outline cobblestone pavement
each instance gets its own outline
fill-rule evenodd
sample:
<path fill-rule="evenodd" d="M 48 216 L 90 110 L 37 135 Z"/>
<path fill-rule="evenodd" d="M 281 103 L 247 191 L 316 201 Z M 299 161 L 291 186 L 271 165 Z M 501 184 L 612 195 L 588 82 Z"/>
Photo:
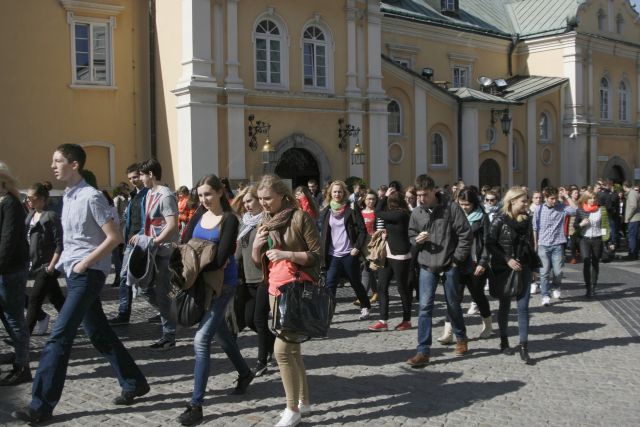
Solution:
<path fill-rule="evenodd" d="M 303 420 L 305 425 L 528 425 L 608 425 L 627 426 L 638 425 L 640 394 L 640 350 L 638 314 L 628 312 L 640 303 L 639 263 L 613 262 L 602 267 L 598 301 L 585 300 L 579 265 L 567 265 L 563 298 L 547 308 L 539 307 L 540 295 L 533 297 L 531 303 L 530 352 L 537 361 L 536 366 L 525 366 L 517 356 L 499 355 L 497 337 L 469 343 L 470 352 L 465 357 L 454 357 L 452 347 L 435 344 L 432 350 L 432 363 L 424 369 L 416 370 L 406 367 L 404 361 L 415 353 L 416 331 L 372 333 L 365 329 L 372 321 L 357 321 L 358 311 L 351 303 L 354 293 L 348 288 L 339 289 L 339 302 L 330 339 L 305 343 L 303 347 L 314 411 Z M 149 379 L 151 392 L 131 407 L 116 407 L 110 402 L 120 391 L 110 367 L 91 346 L 84 335 L 79 334 L 71 358 L 65 389 L 52 421 L 56 425 L 177 425 L 175 420 L 189 399 L 193 381 L 192 328 L 179 331 L 177 348 L 159 353 L 146 348 L 160 333 L 160 326 L 145 322 L 155 312 L 145 303 L 137 299 L 134 304 L 134 322 L 130 326 L 118 327 L 117 331 Z M 266 426 L 275 424 L 284 405 L 284 392 L 274 367 L 269 375 L 256 379 L 245 396 L 226 396 L 234 386 L 236 375 L 220 348 L 214 345 L 212 369 L 204 411 L 206 425 Z M 0 424 L 12 424 L 9 412 L 28 403 L 30 385 L 0 389 Z M 256 336 L 246 331 L 239 336 L 240 347 L 251 367 L 256 361 Z M 104 307 L 109 317 L 116 312 L 116 289 L 107 287 L 104 291 Z M 441 287 L 435 312 L 435 334 L 441 333 L 444 310 Z M 33 337 L 32 366 L 34 370 L 46 337 Z M 469 337 L 479 334 L 481 318 L 466 315 Z M 390 325 L 394 326 L 401 318 L 398 296 L 392 299 Z M 516 344 L 515 313 L 510 318 L 512 346 Z M 9 351 L 5 343 L 0 343 L 0 355 Z M 53 315 L 55 311 L 48 305 L 44 308 Z"/>

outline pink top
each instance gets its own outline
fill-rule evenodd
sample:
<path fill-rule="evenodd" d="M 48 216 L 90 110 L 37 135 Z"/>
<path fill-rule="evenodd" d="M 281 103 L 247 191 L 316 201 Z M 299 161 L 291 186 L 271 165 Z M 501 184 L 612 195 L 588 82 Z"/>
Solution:
<path fill-rule="evenodd" d="M 309 275 L 309 274 L 299 269 L 297 265 L 288 260 L 281 260 L 269 263 L 269 280 L 268 278 L 269 287 L 268 291 L 270 295 L 276 296 L 280 295 L 279 287 L 296 280 L 296 275 L 299 274 L 299 280 L 304 281 L 314 281 Z"/>

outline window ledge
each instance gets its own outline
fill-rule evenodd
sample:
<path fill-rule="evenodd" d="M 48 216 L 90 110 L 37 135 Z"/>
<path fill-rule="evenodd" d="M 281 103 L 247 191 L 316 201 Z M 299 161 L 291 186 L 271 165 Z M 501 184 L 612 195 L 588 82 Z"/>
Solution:
<path fill-rule="evenodd" d="M 288 91 L 288 86 L 280 85 L 275 85 L 260 83 L 255 83 L 254 89 L 258 90 L 271 91 L 280 91 L 278 92 Z"/>
<path fill-rule="evenodd" d="M 540 139 L 539 141 L 538 139 L 539 144 L 546 145 L 552 144 L 553 142 L 553 140 L 546 139 L 544 140 Z"/>
<path fill-rule="evenodd" d="M 447 169 L 447 165 L 445 164 L 431 164 L 428 166 L 432 169 L 442 170 L 446 170 Z"/>
<path fill-rule="evenodd" d="M 113 85 L 102 85 L 80 84 L 71 84 L 70 83 L 69 88 L 74 89 L 87 90 L 85 89 L 92 90 L 94 89 L 99 90 L 114 91 L 118 90 L 118 87 Z"/>
<path fill-rule="evenodd" d="M 332 89 L 324 88 L 319 88 L 304 86 L 302 91 L 306 93 L 319 94 L 327 95 L 329 96 L 334 95 L 334 91 Z"/>

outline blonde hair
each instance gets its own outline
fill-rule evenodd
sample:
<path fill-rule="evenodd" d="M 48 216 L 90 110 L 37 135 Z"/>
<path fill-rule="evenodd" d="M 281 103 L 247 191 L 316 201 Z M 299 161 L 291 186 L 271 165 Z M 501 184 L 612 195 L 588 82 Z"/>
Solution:
<path fill-rule="evenodd" d="M 236 196 L 232 201 L 231 204 L 232 209 L 239 215 L 243 215 L 246 211 L 243 200 L 246 195 L 250 194 L 253 199 L 258 199 L 257 191 L 257 187 L 254 185 L 250 185 L 243 188 Z"/>
<path fill-rule="evenodd" d="M 512 211 L 512 201 L 522 197 L 528 197 L 528 192 L 521 187 L 513 187 L 508 190 L 503 199 L 502 211 L 511 218 L 516 220 L 519 222 L 525 220 L 528 216 L 525 214 L 520 214 L 516 217 Z"/>
<path fill-rule="evenodd" d="M 289 207 L 295 208 L 299 208 L 299 205 L 291 190 L 283 180 L 277 176 L 273 174 L 265 174 L 261 179 L 257 187 L 257 191 L 268 188 L 275 192 L 277 194 L 283 196 L 283 204 L 282 208 Z"/>
<path fill-rule="evenodd" d="M 580 196 L 577 202 L 578 206 L 581 207 L 585 204 L 586 204 L 589 198 L 595 198 L 596 200 L 596 205 L 598 205 L 596 196 L 593 190 L 587 189 Z"/>
<path fill-rule="evenodd" d="M 19 192 L 17 188 L 18 186 L 18 181 L 16 177 L 12 174 L 10 169 L 8 165 L 0 160 L 0 187 L 7 192 L 12 194 L 19 199 Z"/>
<path fill-rule="evenodd" d="M 340 186 L 343 191 L 344 195 L 343 197 L 343 201 L 348 201 L 350 194 L 348 190 L 348 188 L 345 182 L 340 180 L 335 180 L 329 185 L 327 193 L 325 199 L 325 205 L 329 205 L 330 202 L 332 198 L 331 195 L 332 190 L 333 186 L 337 185 Z"/>

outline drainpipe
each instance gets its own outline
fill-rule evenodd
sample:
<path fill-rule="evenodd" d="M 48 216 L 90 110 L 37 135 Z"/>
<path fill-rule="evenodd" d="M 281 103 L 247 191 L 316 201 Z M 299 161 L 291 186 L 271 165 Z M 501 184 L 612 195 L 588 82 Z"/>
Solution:
<path fill-rule="evenodd" d="M 155 16 L 155 0 L 148 0 L 148 13 L 149 41 L 148 45 L 149 49 L 149 119 L 150 132 L 149 134 L 150 152 L 152 158 L 157 158 L 157 145 L 156 122 L 156 97 L 155 90 L 156 86 L 155 53 L 155 39 L 156 35 Z"/>
<path fill-rule="evenodd" d="M 509 76 L 513 76 L 513 63 L 512 56 L 514 51 L 516 47 L 519 42 L 519 34 L 516 33 L 511 35 L 511 41 L 509 46 L 508 55 L 508 72 Z"/>
<path fill-rule="evenodd" d="M 462 176 L 463 164 L 462 160 L 463 146 L 462 123 L 462 102 L 458 99 L 458 104 L 457 127 L 458 132 L 457 149 L 457 175 L 456 179 L 460 179 Z"/>

